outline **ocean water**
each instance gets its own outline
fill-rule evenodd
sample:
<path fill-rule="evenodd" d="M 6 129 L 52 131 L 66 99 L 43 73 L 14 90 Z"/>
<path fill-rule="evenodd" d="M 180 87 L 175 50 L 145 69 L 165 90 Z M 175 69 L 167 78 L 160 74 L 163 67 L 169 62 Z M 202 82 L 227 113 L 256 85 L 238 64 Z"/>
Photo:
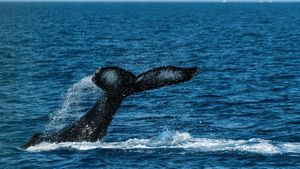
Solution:
<path fill-rule="evenodd" d="M 0 168 L 300 168 L 300 3 L 294 3 L 0 3 Z M 49 132 L 57 130 L 77 120 L 90 109 L 102 92 L 91 81 L 91 76 L 99 66 L 118 66 L 138 74 L 154 67 L 172 65 L 185 67 L 196 66 L 201 68 L 200 73 L 192 80 L 183 84 L 165 87 L 132 95 L 125 99 L 110 126 L 106 137 L 99 142 L 50 143 L 44 143 L 22 150 L 22 146 L 35 132 Z"/>

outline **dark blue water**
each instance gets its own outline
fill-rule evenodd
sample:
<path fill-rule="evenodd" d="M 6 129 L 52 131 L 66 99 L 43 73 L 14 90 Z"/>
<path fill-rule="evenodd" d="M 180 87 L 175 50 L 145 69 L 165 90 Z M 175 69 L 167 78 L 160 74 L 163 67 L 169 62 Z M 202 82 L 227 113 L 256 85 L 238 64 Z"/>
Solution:
<path fill-rule="evenodd" d="M 300 3 L 249 4 L 245 3 L 87 3 L 0 3 L 0 164 L 0 168 L 162 168 L 300 168 Z M 190 66 L 200 66 L 201 72 L 191 82 L 136 94 L 126 98 L 109 128 L 107 136 L 99 143 L 63 143 L 57 144 L 43 143 L 25 150 L 20 147 L 35 133 L 57 130 L 81 117 L 102 93 L 90 80 L 90 76 L 99 66 L 118 66 L 129 70 L 137 74 L 152 68 L 163 65 Z"/>

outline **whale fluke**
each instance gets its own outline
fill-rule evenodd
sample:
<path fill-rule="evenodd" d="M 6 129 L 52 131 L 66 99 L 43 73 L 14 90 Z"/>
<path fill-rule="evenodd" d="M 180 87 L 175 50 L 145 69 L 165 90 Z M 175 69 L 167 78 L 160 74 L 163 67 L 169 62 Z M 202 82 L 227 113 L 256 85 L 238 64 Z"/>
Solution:
<path fill-rule="evenodd" d="M 26 148 L 38 144 L 42 141 L 59 143 L 60 142 L 68 142 L 89 141 L 93 142 L 102 139 L 106 134 L 107 129 L 122 101 L 126 97 L 131 94 L 161 87 L 186 82 L 196 75 L 198 71 L 198 67 L 184 68 L 173 66 L 165 66 L 163 67 L 159 67 L 145 72 L 137 76 L 128 71 L 118 67 L 104 67 L 97 69 L 92 78 L 92 81 L 103 90 L 103 94 L 91 109 L 76 122 L 56 132 L 49 134 L 34 134 L 30 140 L 22 147 Z"/>
<path fill-rule="evenodd" d="M 152 69 L 141 74 L 136 77 L 133 73 L 117 67 L 111 67 L 99 68 L 95 73 L 92 78 L 94 83 L 104 91 L 108 91 L 114 93 L 122 93 L 129 94 L 146 90 L 154 89 L 165 86 L 184 82 L 190 80 L 193 76 L 197 74 L 198 69 L 197 67 L 187 68 L 183 68 L 172 66 L 163 66 L 165 67 L 160 67 Z"/>
<path fill-rule="evenodd" d="M 182 83 L 189 80 L 194 76 L 197 74 L 198 69 L 197 67 L 187 68 L 183 68 L 172 66 L 163 66 L 165 67 L 161 67 L 155 68 L 139 75 L 136 80 L 135 83 L 135 87 L 134 92 L 138 92 L 146 90 L 154 89 L 165 86 L 175 84 Z"/>

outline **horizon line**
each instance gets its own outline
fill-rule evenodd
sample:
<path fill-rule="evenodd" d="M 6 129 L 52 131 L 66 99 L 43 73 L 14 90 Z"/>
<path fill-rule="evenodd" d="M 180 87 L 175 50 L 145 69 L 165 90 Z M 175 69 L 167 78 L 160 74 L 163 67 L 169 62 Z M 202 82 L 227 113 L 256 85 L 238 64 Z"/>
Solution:
<path fill-rule="evenodd" d="M 0 2 L 97 2 L 101 3 L 118 2 L 132 3 L 139 2 L 148 2 L 163 3 L 167 2 L 190 3 L 192 2 L 197 3 L 285 3 L 296 2 L 294 3 L 300 2 L 300 0 L 0 0 Z"/>

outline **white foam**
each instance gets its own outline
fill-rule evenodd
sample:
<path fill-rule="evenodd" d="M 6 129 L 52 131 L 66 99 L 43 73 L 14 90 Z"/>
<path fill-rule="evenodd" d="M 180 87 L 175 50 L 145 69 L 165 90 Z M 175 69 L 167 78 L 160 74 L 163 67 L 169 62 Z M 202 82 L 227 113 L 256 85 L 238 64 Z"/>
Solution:
<path fill-rule="evenodd" d="M 86 108 L 86 104 L 94 104 L 96 100 L 99 96 L 101 93 L 100 89 L 95 85 L 94 84 L 91 79 L 92 79 L 91 76 L 87 76 L 76 83 L 70 88 L 68 90 L 64 98 L 61 108 L 51 114 L 50 113 L 50 118 L 49 122 L 46 126 L 46 131 L 58 130 L 62 128 L 68 124 L 70 124 L 70 122 L 78 120 L 85 112 L 86 111 L 81 111 Z"/>
<path fill-rule="evenodd" d="M 186 132 L 170 131 L 166 130 L 159 135 L 155 137 L 147 139 L 141 139 L 135 138 L 124 141 L 116 142 L 78 142 L 52 143 L 48 143 L 44 142 L 35 146 L 29 148 L 26 150 L 34 152 L 45 151 L 68 148 L 80 150 L 105 149 L 123 149 L 125 150 L 132 149 L 184 149 L 187 151 L 214 152 L 230 151 L 239 152 L 245 152 L 263 154 L 269 154 L 300 153 L 300 143 L 291 143 L 273 142 L 268 140 L 258 139 L 241 140 L 223 139 L 194 138 L 190 134 Z"/>

